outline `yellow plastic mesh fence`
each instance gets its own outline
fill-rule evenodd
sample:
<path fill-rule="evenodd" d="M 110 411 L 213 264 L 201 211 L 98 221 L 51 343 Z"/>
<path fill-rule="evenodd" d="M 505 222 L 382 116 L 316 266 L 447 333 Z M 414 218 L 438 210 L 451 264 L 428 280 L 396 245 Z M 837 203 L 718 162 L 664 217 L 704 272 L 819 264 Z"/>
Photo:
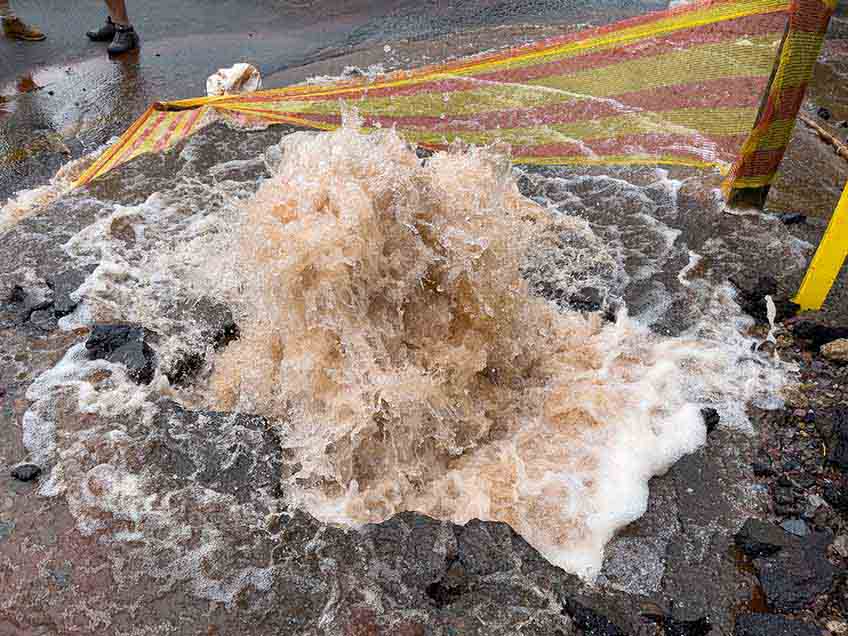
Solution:
<path fill-rule="evenodd" d="M 517 164 L 673 164 L 717 168 L 725 172 L 735 165 L 728 188 L 766 183 L 776 168 L 787 140 L 835 0 L 713 0 L 655 13 L 505 51 L 370 79 L 295 86 L 243 95 L 187 100 L 155 105 L 77 181 L 80 185 L 143 153 L 166 150 L 218 116 L 249 122 L 285 123 L 320 129 L 338 128 L 344 109 L 354 106 L 367 128 L 395 127 L 412 143 L 436 150 L 458 140 L 467 144 L 505 144 Z"/>
<path fill-rule="evenodd" d="M 792 0 L 786 34 L 782 41 L 774 71 L 752 132 L 742 149 L 724 186 L 726 192 L 730 194 L 735 190 L 766 187 L 771 184 L 794 129 L 795 121 L 816 61 L 821 49 L 830 19 L 836 8 L 836 0 Z"/>

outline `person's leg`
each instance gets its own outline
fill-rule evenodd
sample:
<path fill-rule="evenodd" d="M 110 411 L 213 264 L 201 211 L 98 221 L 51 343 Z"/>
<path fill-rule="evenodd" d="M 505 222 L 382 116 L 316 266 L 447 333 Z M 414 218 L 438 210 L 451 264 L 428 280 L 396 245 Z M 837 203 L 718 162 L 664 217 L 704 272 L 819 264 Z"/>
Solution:
<path fill-rule="evenodd" d="M 98 30 L 87 32 L 87 36 L 93 41 L 106 42 L 111 42 L 107 52 L 114 55 L 137 49 L 139 45 L 139 39 L 130 22 L 126 9 L 125 0 L 104 0 L 109 13 L 105 25 Z"/>
<path fill-rule="evenodd" d="M 123 26 L 130 26 L 130 23 L 126 7 L 125 0 L 105 0 L 111 19 L 116 25 Z"/>
<path fill-rule="evenodd" d="M 0 20 L 2 20 L 2 29 L 6 36 L 10 38 L 25 41 L 40 41 L 45 39 L 45 34 L 38 30 L 25 24 L 24 22 L 17 18 L 12 9 L 9 0 L 0 0 Z"/>

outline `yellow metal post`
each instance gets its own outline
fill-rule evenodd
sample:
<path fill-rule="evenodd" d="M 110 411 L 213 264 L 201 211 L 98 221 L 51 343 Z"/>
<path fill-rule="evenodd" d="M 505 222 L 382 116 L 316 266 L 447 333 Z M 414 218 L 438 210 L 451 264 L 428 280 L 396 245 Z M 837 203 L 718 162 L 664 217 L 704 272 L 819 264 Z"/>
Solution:
<path fill-rule="evenodd" d="M 820 309 L 839 273 L 848 253 L 848 182 L 845 189 L 810 265 L 794 301 L 804 310 L 816 310 Z"/>

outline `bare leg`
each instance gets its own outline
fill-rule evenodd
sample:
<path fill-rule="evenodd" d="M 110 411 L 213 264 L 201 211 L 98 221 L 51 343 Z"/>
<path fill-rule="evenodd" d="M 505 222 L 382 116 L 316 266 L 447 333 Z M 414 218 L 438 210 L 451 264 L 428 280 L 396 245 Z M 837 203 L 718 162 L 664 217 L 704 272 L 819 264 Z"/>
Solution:
<path fill-rule="evenodd" d="M 128 26 L 131 24 L 127 14 L 125 0 L 105 0 L 111 19 L 116 25 L 123 26 Z"/>

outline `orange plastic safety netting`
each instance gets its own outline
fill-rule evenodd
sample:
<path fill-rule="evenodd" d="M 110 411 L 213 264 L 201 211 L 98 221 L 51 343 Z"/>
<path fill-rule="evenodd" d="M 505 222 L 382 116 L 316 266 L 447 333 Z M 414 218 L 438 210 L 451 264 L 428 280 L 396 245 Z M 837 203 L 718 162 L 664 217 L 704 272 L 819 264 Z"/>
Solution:
<path fill-rule="evenodd" d="M 672 164 L 717 168 L 732 175 L 729 187 L 757 187 L 770 182 L 784 149 L 836 0 L 713 0 L 655 13 L 505 51 L 376 78 L 296 86 L 241 95 L 189 100 L 154 105 L 77 181 L 80 185 L 143 153 L 167 150 L 218 116 L 325 129 L 339 127 L 344 108 L 355 107 L 367 128 L 395 127 L 412 143 L 437 150 L 457 140 L 472 144 L 506 144 L 516 164 Z"/>

